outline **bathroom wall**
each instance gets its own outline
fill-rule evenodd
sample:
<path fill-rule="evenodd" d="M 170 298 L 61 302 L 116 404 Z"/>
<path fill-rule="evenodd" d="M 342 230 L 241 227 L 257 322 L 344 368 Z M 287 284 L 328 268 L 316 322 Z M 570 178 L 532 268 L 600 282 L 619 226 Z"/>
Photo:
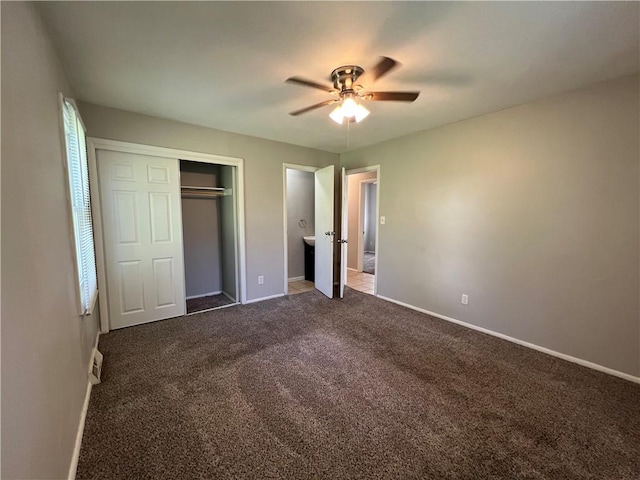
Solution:
<path fill-rule="evenodd" d="M 314 207 L 314 186 L 315 178 L 314 173 L 290 169 L 286 169 L 287 193 L 287 231 L 288 265 L 288 279 L 304 276 L 304 236 L 314 235 L 315 220 Z M 300 225 L 302 219 L 307 223 L 304 228 Z"/>
<path fill-rule="evenodd" d="M 360 181 L 368 179 L 376 178 L 377 173 L 374 171 L 366 172 L 349 175 L 347 177 L 348 227 L 347 262 L 347 267 L 353 269 L 357 269 L 358 257 L 357 253 L 358 237 L 364 235 L 358 224 L 359 218 L 359 211 Z"/>

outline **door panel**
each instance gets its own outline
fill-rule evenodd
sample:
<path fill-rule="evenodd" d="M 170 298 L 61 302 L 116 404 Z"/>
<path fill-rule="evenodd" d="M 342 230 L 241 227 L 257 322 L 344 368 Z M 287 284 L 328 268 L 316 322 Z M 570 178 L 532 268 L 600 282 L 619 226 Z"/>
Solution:
<path fill-rule="evenodd" d="M 171 204 L 170 206 L 171 196 L 169 193 L 150 193 L 149 196 L 150 214 L 151 234 L 151 243 L 172 242 L 171 229 Z"/>
<path fill-rule="evenodd" d="M 333 299 L 333 283 L 334 239 L 335 235 L 334 228 L 334 165 L 315 171 L 315 283 L 315 287 L 328 297 Z"/>
<path fill-rule="evenodd" d="M 116 242 L 119 244 L 131 244 L 139 242 L 136 199 L 135 196 L 135 191 L 113 191 L 113 198 L 114 217 L 116 222 Z"/>
<path fill-rule="evenodd" d="M 141 265 L 141 261 L 135 260 L 133 261 L 127 261 L 119 262 L 119 274 L 120 310 L 118 311 L 122 314 L 126 314 L 144 311 L 143 285 L 143 281 Z"/>
<path fill-rule="evenodd" d="M 175 306 L 175 294 L 173 286 L 174 281 L 175 281 L 173 273 L 173 258 L 160 258 L 153 260 L 154 283 L 156 292 L 156 308 L 161 307 Z"/>
<path fill-rule="evenodd" d="M 97 158 L 102 210 L 110 327 L 114 329 L 182 315 L 185 311 L 184 272 L 181 227 L 181 207 L 178 160 L 128 153 L 97 150 Z"/>

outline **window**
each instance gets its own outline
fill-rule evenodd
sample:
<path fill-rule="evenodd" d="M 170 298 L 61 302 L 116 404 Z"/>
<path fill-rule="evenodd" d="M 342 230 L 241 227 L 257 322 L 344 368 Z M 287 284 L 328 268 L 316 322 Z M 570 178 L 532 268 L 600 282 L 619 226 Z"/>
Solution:
<path fill-rule="evenodd" d="M 64 129 L 64 135 L 66 155 L 66 162 L 69 184 L 69 196 L 73 221 L 74 243 L 78 281 L 79 303 L 79 310 L 81 315 L 91 315 L 97 296 L 97 281 L 94 242 L 90 198 L 88 165 L 86 148 L 85 129 L 74 101 L 61 96 L 61 104 Z"/>

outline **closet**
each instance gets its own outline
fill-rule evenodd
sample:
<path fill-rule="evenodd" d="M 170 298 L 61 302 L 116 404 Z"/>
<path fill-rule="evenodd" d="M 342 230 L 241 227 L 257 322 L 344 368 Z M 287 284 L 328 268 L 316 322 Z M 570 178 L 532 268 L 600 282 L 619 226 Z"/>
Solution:
<path fill-rule="evenodd" d="M 235 166 L 180 160 L 180 178 L 186 307 L 186 314 L 198 312 L 237 303 L 238 295 L 235 207 L 233 187 L 235 183 Z"/>
<path fill-rule="evenodd" d="M 88 143 L 92 209 L 94 217 L 94 231 L 102 332 L 184 315 L 190 313 L 233 305 L 244 300 L 244 293 L 243 165 L 242 159 L 99 139 L 89 139 Z"/>

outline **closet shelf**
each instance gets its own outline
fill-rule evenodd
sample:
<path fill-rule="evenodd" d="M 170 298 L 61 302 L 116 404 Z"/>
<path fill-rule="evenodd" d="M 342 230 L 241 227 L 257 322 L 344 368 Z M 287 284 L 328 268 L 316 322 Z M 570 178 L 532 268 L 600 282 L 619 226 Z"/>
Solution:
<path fill-rule="evenodd" d="M 185 198 L 215 198 L 225 196 L 232 196 L 232 189 L 228 189 L 216 187 L 185 186 L 181 186 L 181 196 Z"/>

